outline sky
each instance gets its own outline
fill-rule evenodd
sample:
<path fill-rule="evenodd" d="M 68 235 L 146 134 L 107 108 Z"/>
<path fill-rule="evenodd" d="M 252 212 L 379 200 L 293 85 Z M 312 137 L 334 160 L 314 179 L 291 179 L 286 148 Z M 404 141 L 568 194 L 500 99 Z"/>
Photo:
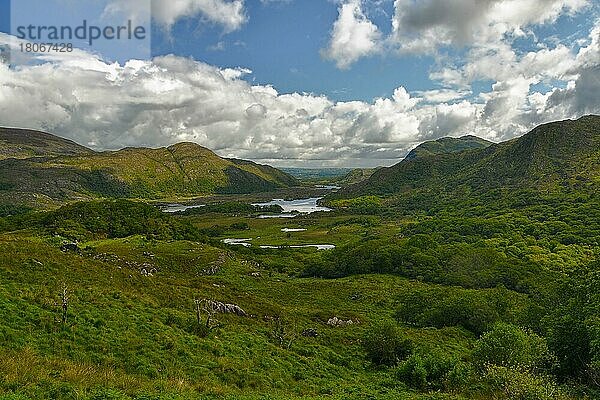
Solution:
<path fill-rule="evenodd" d="M 592 0 L 117 0 L 13 0 L 0 0 L 0 46 L 11 49 L 12 58 L 0 64 L 0 125 L 45 130 L 98 150 L 113 150 L 128 146 L 161 147 L 184 141 L 196 142 L 224 156 L 250 159 L 282 167 L 385 167 L 399 162 L 416 144 L 446 136 L 476 135 L 497 142 L 517 137 L 543 123 L 600 112 L 600 2 Z M 125 43 L 105 42 L 90 47 L 79 41 L 72 53 L 19 53 L 18 46 L 26 40 L 16 39 L 15 27 L 26 22 L 56 24 L 56 20 L 75 24 L 81 16 L 97 24 L 129 20 L 148 26 L 150 41 Z"/>

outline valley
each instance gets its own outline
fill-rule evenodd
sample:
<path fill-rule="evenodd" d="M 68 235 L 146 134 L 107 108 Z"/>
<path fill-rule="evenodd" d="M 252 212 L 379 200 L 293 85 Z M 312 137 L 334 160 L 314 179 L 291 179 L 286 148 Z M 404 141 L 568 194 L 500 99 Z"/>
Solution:
<path fill-rule="evenodd" d="M 596 379 L 600 372 L 598 272 L 600 225 L 600 199 L 598 189 L 600 117 L 592 116 L 548 125 L 511 142 L 492 144 L 471 137 L 427 143 L 391 168 L 315 176 L 314 170 L 298 178 L 247 162 L 212 158 L 218 169 L 194 152 L 182 158 L 186 178 L 157 169 L 157 181 L 141 167 L 125 165 L 123 154 L 166 155 L 166 150 L 131 150 L 85 155 L 50 155 L 1 161 L 3 188 L 0 193 L 0 398 L 5 399 L 395 399 L 596 399 L 600 394 Z M 111 184 L 80 197 L 84 187 L 68 165 L 82 171 L 111 166 Z M 78 188 L 62 198 L 36 181 L 56 172 L 60 188 Z M 253 189 L 231 193 L 235 181 L 224 171 L 235 165 Z M 199 180 L 215 182 L 227 176 L 229 184 L 195 192 Z M 112 191 L 114 185 L 131 187 L 138 178 L 148 192 Z M 21 173 L 37 178 L 14 184 Z M 28 196 L 42 201 L 20 201 Z"/>

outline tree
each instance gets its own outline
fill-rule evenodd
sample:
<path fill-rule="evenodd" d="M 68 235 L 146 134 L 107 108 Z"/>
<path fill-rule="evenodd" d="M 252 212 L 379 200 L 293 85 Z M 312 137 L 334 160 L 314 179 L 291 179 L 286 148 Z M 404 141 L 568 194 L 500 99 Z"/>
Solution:
<path fill-rule="evenodd" d="M 386 321 L 372 327 L 371 329 L 367 331 L 362 341 L 363 347 L 370 361 L 377 365 L 394 365 L 412 353 L 412 342 L 402 336 L 397 327 L 392 321 Z"/>
<path fill-rule="evenodd" d="M 214 316 L 217 314 L 217 310 L 212 306 L 211 300 L 205 299 L 194 299 L 195 310 L 196 314 L 196 333 L 204 337 L 208 335 L 210 331 L 216 328 L 220 325 Z M 206 314 L 206 320 L 207 321 L 203 322 L 202 314 Z"/>
<path fill-rule="evenodd" d="M 497 323 L 479 339 L 474 351 L 474 358 L 477 364 L 483 367 L 489 365 L 494 365 L 502 367 L 515 368 L 534 372 L 551 366 L 553 359 L 546 343 L 545 339 L 530 331 L 524 330 L 514 325 L 503 323 Z"/>

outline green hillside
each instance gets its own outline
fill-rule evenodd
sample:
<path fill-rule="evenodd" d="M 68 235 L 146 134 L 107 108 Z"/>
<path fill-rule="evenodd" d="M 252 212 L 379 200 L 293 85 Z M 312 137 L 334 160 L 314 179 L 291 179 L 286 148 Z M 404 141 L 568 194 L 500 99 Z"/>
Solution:
<path fill-rule="evenodd" d="M 600 181 L 600 116 L 586 116 L 574 121 L 570 120 L 546 124 L 517 139 L 480 149 L 455 153 L 434 154 L 430 155 L 425 153 L 414 158 L 405 160 L 392 167 L 379 170 L 369 179 L 340 192 L 339 197 L 351 197 L 365 195 L 378 195 L 389 196 L 410 192 L 410 196 L 420 191 L 437 194 L 480 193 L 496 188 L 509 188 L 522 189 L 541 188 L 551 190 L 574 188 L 594 188 Z"/>
<path fill-rule="evenodd" d="M 50 204 L 76 199 L 89 199 L 101 197 L 155 199 L 198 196 L 217 193 L 246 193 L 263 192 L 296 185 L 297 181 L 290 176 L 274 168 L 245 161 L 224 159 L 204 147 L 191 143 L 182 143 L 165 148 L 154 149 L 140 148 L 129 148 L 112 152 L 94 152 L 88 151 L 72 155 L 61 155 L 51 158 L 5 159 L 0 161 L 0 202 L 9 202 L 17 199 L 31 205 Z M 11 145 L 6 148 L 16 149 L 19 141 L 13 140 Z"/>
<path fill-rule="evenodd" d="M 488 147 L 494 143 L 478 137 L 469 135 L 458 138 L 445 137 L 434 141 L 429 141 L 421 144 L 409 152 L 405 159 L 408 160 L 441 154 L 454 153 L 475 149 L 480 149 Z"/>
<path fill-rule="evenodd" d="M 327 200 L 336 209 L 286 218 L 264 218 L 264 208 L 253 206 L 256 196 L 214 197 L 212 205 L 170 215 L 141 200 L 109 199 L 75 202 L 50 211 L 38 212 L 17 207 L 0 210 L 0 399 L 233 400 L 384 399 L 393 400 L 591 400 L 600 398 L 600 295 L 600 200 L 597 194 L 598 164 L 598 116 L 544 125 L 521 138 L 487 148 L 418 157 L 375 172 L 371 178 L 340 192 L 347 198 Z M 82 156 L 62 156 L 51 159 L 5 160 L 0 163 L 32 185 L 31 193 L 6 190 L 17 203 L 28 193 L 42 197 L 36 190 L 71 199 L 84 193 L 88 196 L 149 196 L 167 193 L 171 187 L 226 191 L 228 184 L 250 182 L 248 189 L 262 188 L 270 182 L 293 183 L 276 170 L 240 160 L 225 160 L 194 144 L 181 144 L 164 149 L 132 149 Z"/>
<path fill-rule="evenodd" d="M 358 168 L 354 169 L 345 175 L 341 180 L 337 181 L 337 183 L 345 185 L 350 185 L 354 184 L 359 183 L 366 180 L 372 176 L 379 168 Z"/>
<path fill-rule="evenodd" d="M 12 128 L 4 128 L 0 127 L 0 160 L 10 158 L 14 158 L 21 159 L 35 157 L 51 157 L 63 155 L 80 155 L 93 153 L 90 149 L 84 147 L 72 141 L 55 136 L 47 133 L 31 130 Z"/>

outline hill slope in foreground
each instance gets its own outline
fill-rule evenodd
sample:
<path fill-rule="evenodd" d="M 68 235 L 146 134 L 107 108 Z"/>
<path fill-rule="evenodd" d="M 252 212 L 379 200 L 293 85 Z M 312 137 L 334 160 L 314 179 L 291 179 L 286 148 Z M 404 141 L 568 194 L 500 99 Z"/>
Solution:
<path fill-rule="evenodd" d="M 205 148 L 193 143 L 181 143 L 165 148 L 152 149 L 146 148 L 127 148 L 112 152 L 95 152 L 77 144 L 46 133 L 2 128 L 0 132 L 0 202 L 12 202 L 17 201 L 32 204 L 54 203 L 68 200 L 104 197 L 156 199 L 174 197 L 187 197 L 218 193 L 231 194 L 268 191 L 296 185 L 296 179 L 274 168 L 248 161 L 224 159 Z"/>
<path fill-rule="evenodd" d="M 391 167 L 380 169 L 367 180 L 338 193 L 339 197 L 350 197 L 366 195 L 381 195 L 386 196 L 424 190 L 437 193 L 470 193 L 502 188 L 535 188 L 548 190 L 570 188 L 582 189 L 595 187 L 600 181 L 600 116 L 591 115 L 575 120 L 568 120 L 541 125 L 522 137 L 482 148 L 455 152 L 430 153 L 429 149 L 438 147 L 439 143 L 427 143 L 412 151 L 414 155 Z"/>

